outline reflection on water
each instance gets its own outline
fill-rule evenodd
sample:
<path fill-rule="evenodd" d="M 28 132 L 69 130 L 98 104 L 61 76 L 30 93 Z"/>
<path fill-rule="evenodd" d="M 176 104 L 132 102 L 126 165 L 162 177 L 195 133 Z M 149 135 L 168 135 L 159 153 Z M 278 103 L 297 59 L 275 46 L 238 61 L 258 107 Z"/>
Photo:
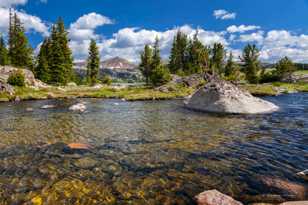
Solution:
<path fill-rule="evenodd" d="M 269 194 L 274 195 L 281 194 L 279 189 L 268 189 L 258 183 L 261 178 L 272 176 L 298 183 L 306 183 L 293 174 L 307 168 L 308 132 L 308 94 L 292 94 L 268 99 L 281 106 L 281 111 L 271 115 L 247 116 L 223 116 L 198 113 L 183 109 L 181 101 L 144 102 L 124 102 L 112 100 L 86 99 L 88 110 L 81 114 L 68 111 L 68 107 L 79 100 L 22 102 L 17 104 L 0 104 L 0 204 L 143 204 L 194 204 L 193 196 L 202 191 L 215 188 L 240 200 L 251 201 L 254 195 Z M 91 144 L 94 148 L 87 152 L 68 152 L 65 144 L 74 142 Z M 56 104 L 56 109 L 39 109 L 45 104 Z M 287 199 L 291 196 L 281 196 Z M 34 111 L 27 111 L 30 107 Z"/>

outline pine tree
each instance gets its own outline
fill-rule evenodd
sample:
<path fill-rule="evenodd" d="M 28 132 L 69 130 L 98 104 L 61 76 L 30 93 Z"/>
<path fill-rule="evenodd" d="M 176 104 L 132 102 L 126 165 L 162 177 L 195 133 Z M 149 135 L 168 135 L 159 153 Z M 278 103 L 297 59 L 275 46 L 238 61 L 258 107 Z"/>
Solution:
<path fill-rule="evenodd" d="M 213 46 L 211 53 L 211 66 L 212 72 L 217 74 L 222 75 L 224 72 L 224 67 L 223 65 L 225 57 L 225 53 L 224 46 L 220 43 L 215 43 Z"/>
<path fill-rule="evenodd" d="M 285 79 L 291 81 L 292 81 L 292 73 L 297 69 L 293 62 L 287 57 L 285 57 L 280 60 L 279 61 L 276 65 L 276 71 L 277 75 L 280 80 Z"/>
<path fill-rule="evenodd" d="M 37 58 L 37 65 L 34 70 L 35 77 L 42 81 L 46 83 L 49 83 L 51 79 L 49 65 L 49 58 L 51 46 L 51 42 L 49 38 L 46 38 L 42 44 Z"/>
<path fill-rule="evenodd" d="M 73 71 L 73 62 L 72 53 L 69 46 L 68 32 L 66 31 L 63 19 L 61 18 L 59 18 L 57 23 L 58 37 L 59 43 L 60 41 L 61 48 L 63 51 L 64 56 L 65 60 L 65 76 L 68 83 L 71 79 L 72 81 Z"/>
<path fill-rule="evenodd" d="M 51 38 L 50 36 L 51 42 L 51 44 L 49 54 L 49 61 L 48 63 L 50 71 L 51 77 L 51 82 L 57 84 L 65 85 L 66 84 L 71 80 L 72 80 L 73 74 L 73 61 L 71 51 L 68 44 L 69 42 L 67 35 L 67 31 L 65 29 L 63 20 L 60 17 L 56 24 L 52 27 Z"/>
<path fill-rule="evenodd" d="M 160 52 L 159 41 L 158 37 L 156 37 L 155 42 L 153 48 L 153 53 L 152 64 L 152 68 L 155 68 L 159 66 L 160 64 L 161 66 L 161 59 Z"/>
<path fill-rule="evenodd" d="M 10 14 L 10 18 L 9 39 L 9 53 L 10 63 L 14 66 L 18 67 L 27 68 L 31 70 L 33 69 L 33 51 L 29 44 L 27 37 L 25 36 L 25 32 L 20 20 L 15 12 L 14 15 Z"/>
<path fill-rule="evenodd" d="M 162 64 L 160 53 L 159 40 L 160 39 L 156 38 L 155 43 L 153 47 L 153 55 L 152 59 L 151 68 L 150 80 L 153 85 L 156 86 L 163 84 L 171 80 L 171 76 L 168 68 Z"/>
<path fill-rule="evenodd" d="M 229 76 L 233 74 L 234 74 L 236 68 L 236 64 L 233 59 L 234 57 L 233 58 L 233 54 L 234 53 L 230 52 L 229 57 L 226 64 L 225 69 L 225 76 Z"/>
<path fill-rule="evenodd" d="M 179 73 L 181 74 L 187 71 L 187 57 L 188 39 L 187 35 L 183 33 L 180 31 L 178 31 L 174 39 L 171 51 L 170 59 L 169 64 L 169 68 L 172 73 Z"/>
<path fill-rule="evenodd" d="M 149 45 L 145 45 L 144 50 L 141 54 L 140 56 L 141 62 L 139 66 L 139 68 L 141 71 L 146 80 L 146 83 L 149 84 L 150 80 L 151 71 L 152 65 L 153 50 L 152 49 Z"/>
<path fill-rule="evenodd" d="M 190 42 L 188 48 L 187 69 L 186 73 L 190 74 L 199 73 L 206 71 L 208 67 L 209 63 L 209 51 L 201 42 L 198 38 L 198 33 L 197 31 L 193 38 Z"/>
<path fill-rule="evenodd" d="M 259 55 L 259 51 L 255 45 L 248 44 L 244 49 L 243 52 L 242 57 L 240 57 L 242 62 L 243 62 L 243 68 L 246 75 L 246 79 L 251 83 L 258 83 L 259 79 L 258 75 L 260 68 Z"/>
<path fill-rule="evenodd" d="M 0 37 L 0 65 L 5 66 L 3 65 L 8 65 L 9 63 L 8 55 L 8 51 L 7 49 L 3 38 L 1 34 Z"/>
<path fill-rule="evenodd" d="M 87 61 L 87 78 L 89 83 L 93 85 L 94 84 L 97 82 L 99 71 L 100 61 L 100 57 L 98 48 L 96 44 L 95 40 L 92 39 L 89 48 L 89 55 Z"/>

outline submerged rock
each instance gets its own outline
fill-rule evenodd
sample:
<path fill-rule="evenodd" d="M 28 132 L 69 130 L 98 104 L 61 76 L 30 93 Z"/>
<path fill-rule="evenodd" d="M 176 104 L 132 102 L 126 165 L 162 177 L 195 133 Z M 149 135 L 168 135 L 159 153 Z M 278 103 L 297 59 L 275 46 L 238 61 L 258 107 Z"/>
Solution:
<path fill-rule="evenodd" d="M 261 178 L 260 179 L 261 183 L 266 187 L 271 188 L 269 189 L 275 190 L 281 193 L 282 195 L 283 196 L 288 198 L 289 199 L 296 199 L 303 200 L 308 196 L 306 196 L 308 192 L 308 186 L 307 186 L 303 184 L 297 183 L 282 179 L 273 177 L 263 177 Z"/>
<path fill-rule="evenodd" d="M 306 170 L 305 170 L 301 172 L 297 173 L 297 175 L 306 180 L 308 180 L 308 169 Z"/>
<path fill-rule="evenodd" d="M 235 200 L 229 196 L 223 194 L 216 190 L 209 190 L 211 191 L 206 191 L 202 193 L 201 193 L 195 197 L 196 200 L 198 205 L 244 205 L 240 202 Z"/>
<path fill-rule="evenodd" d="M 74 162 L 74 165 L 79 168 L 85 169 L 89 169 L 94 167 L 96 166 L 98 162 L 95 160 L 89 157 L 86 157 L 79 159 Z"/>
<path fill-rule="evenodd" d="M 268 113 L 276 111 L 280 108 L 272 103 L 253 96 L 248 92 L 241 89 L 231 83 L 218 79 L 212 80 L 203 87 L 196 92 L 192 97 L 185 102 L 185 107 L 195 110 L 207 112 L 221 113 L 234 114 L 251 114 Z"/>
<path fill-rule="evenodd" d="M 53 105 L 45 105 L 40 108 L 42 109 L 48 109 L 55 108 L 57 106 Z"/>
<path fill-rule="evenodd" d="M 67 145 L 70 149 L 74 149 L 85 150 L 89 150 L 93 147 L 91 145 L 82 143 L 71 143 Z"/>
<path fill-rule="evenodd" d="M 78 103 L 74 105 L 73 104 L 70 108 L 69 106 L 69 110 L 74 111 L 84 112 L 87 108 L 85 104 L 83 103 Z"/>

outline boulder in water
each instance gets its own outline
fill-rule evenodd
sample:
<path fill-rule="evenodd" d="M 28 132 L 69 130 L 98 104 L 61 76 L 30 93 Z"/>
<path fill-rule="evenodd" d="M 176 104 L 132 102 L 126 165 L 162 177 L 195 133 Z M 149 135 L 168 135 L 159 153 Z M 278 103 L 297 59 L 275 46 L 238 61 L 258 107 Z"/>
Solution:
<path fill-rule="evenodd" d="M 235 200 L 229 196 L 223 194 L 216 190 L 210 190 L 202 193 L 201 193 L 195 197 L 196 200 L 198 205 L 244 205 L 240 202 Z"/>
<path fill-rule="evenodd" d="M 233 84 L 219 79 L 213 79 L 203 87 L 198 90 L 192 97 L 185 102 L 185 107 L 195 110 L 207 112 L 221 113 L 232 114 L 251 114 L 270 113 L 278 110 L 280 108 L 272 103 L 253 96 L 250 93 L 239 88 Z"/>
<path fill-rule="evenodd" d="M 84 112 L 86 109 L 87 108 L 85 104 L 83 103 L 78 103 L 74 105 L 73 104 L 70 108 L 69 106 L 69 110 L 74 111 Z"/>

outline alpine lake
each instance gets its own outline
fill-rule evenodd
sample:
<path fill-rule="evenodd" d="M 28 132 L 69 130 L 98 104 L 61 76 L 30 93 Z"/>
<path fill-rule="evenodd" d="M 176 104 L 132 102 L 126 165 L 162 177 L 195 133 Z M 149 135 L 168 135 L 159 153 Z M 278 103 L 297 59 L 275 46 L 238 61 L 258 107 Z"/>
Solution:
<path fill-rule="evenodd" d="M 264 98 L 276 104 L 281 108 L 277 113 L 258 115 L 223 115 L 200 113 L 185 109 L 182 100 L 148 101 L 127 102 L 119 100 L 85 99 L 30 101 L 0 104 L 0 205 L 39 204 L 53 205 L 58 204 L 90 205 L 94 204 L 175 205 L 195 204 L 194 196 L 206 190 L 215 189 L 245 203 L 257 202 L 261 200 L 265 202 L 273 201 L 273 196 L 288 200 L 297 200 L 284 194 L 281 190 L 264 186 L 261 181 L 266 178 L 277 178 L 307 186 L 307 181 L 297 176 L 297 172 L 307 169 L 308 159 L 308 93 L 298 93 Z M 82 113 L 69 111 L 68 107 L 83 100 L 88 108 Z M 69 143 L 79 143 L 88 144 L 91 148 L 84 150 L 75 150 L 67 148 Z M 40 109 L 45 105 L 55 105 L 53 109 Z"/>

